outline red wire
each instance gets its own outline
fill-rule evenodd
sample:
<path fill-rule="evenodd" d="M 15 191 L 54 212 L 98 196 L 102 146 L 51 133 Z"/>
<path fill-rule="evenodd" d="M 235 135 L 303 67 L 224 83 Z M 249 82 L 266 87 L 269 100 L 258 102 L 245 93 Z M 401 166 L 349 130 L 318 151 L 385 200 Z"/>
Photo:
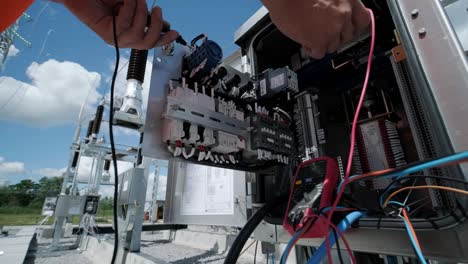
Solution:
<path fill-rule="evenodd" d="M 331 227 L 338 233 L 339 237 L 341 237 L 342 240 L 345 245 L 346 248 L 353 264 L 356 264 L 357 262 L 353 253 L 349 245 L 349 244 L 344 235 L 333 223 L 330 223 Z M 338 243 L 337 241 L 336 243 Z"/>
<path fill-rule="evenodd" d="M 350 148 L 344 182 L 340 190 L 338 190 L 337 196 L 329 213 L 327 221 L 327 225 L 330 226 L 332 216 L 340 200 L 346 185 L 348 184 L 348 180 L 351 172 L 352 162 L 356 137 L 356 131 L 359 115 L 364 99 L 366 93 L 371 71 L 372 63 L 372 59 L 374 51 L 375 43 L 375 22 L 374 15 L 371 9 L 367 9 L 370 16 L 371 24 L 371 39 L 370 48 L 367 67 L 366 74 L 359 102 L 357 106 L 355 115 L 353 120 L 351 132 L 351 139 Z M 330 250 L 330 246 L 327 242 L 327 252 L 331 251 Z M 327 253 L 329 256 L 329 261 L 331 261 L 330 255 Z"/>
<path fill-rule="evenodd" d="M 316 215 L 310 215 L 306 220 L 306 222 L 303 227 L 301 231 L 301 233 L 292 243 L 291 247 L 289 249 L 285 258 L 285 262 L 289 256 L 292 249 L 297 242 L 302 236 L 310 227 L 310 225 L 313 223 L 309 220 L 319 217 Z"/>
<path fill-rule="evenodd" d="M 327 254 L 328 262 L 329 264 L 333 264 L 331 253 L 330 247 L 331 248 L 328 234 L 325 238 L 326 245 L 327 249 Z"/>
<path fill-rule="evenodd" d="M 407 222 L 408 224 L 409 229 L 413 236 L 417 246 L 418 246 L 419 250 L 421 250 L 420 244 L 416 235 L 415 231 L 407 213 L 407 212 L 406 208 L 402 208 L 402 212 L 403 216 Z"/>

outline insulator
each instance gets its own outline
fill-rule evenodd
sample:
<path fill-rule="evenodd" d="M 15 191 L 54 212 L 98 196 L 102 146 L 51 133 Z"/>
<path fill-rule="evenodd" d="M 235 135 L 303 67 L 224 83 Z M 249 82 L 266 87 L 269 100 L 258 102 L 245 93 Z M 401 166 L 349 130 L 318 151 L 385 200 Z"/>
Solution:
<path fill-rule="evenodd" d="M 104 107 L 103 105 L 99 105 L 97 108 L 95 118 L 93 124 L 92 130 L 92 134 L 96 134 L 95 135 L 99 134 L 100 128 L 102 121 L 104 111 Z"/>
<path fill-rule="evenodd" d="M 132 49 L 131 52 L 128 69 L 127 76 L 127 80 L 132 79 L 139 80 L 142 84 L 144 81 L 145 73 L 148 54 L 148 50 L 140 50 Z"/>
<path fill-rule="evenodd" d="M 109 160 L 105 160 L 104 169 L 104 171 L 109 171 L 111 163 L 111 161 Z"/>
<path fill-rule="evenodd" d="M 89 139 L 92 134 L 94 124 L 94 120 L 90 120 L 88 124 L 88 126 L 86 134 L 86 138 L 85 143 L 89 143 Z"/>
<path fill-rule="evenodd" d="M 79 151 L 75 151 L 74 154 L 71 167 L 74 168 L 76 168 L 78 161 L 80 151 L 79 153 Z"/>

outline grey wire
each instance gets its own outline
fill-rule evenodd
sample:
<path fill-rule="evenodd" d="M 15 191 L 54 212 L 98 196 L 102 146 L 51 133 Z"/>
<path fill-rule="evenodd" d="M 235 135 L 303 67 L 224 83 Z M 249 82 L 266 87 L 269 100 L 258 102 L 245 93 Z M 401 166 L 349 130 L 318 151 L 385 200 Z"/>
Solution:
<path fill-rule="evenodd" d="M 0 111 L 2 111 L 11 101 L 21 89 L 23 87 L 24 83 L 21 83 L 17 89 L 15 91 L 6 101 L 1 107 L 0 105 Z"/>
<path fill-rule="evenodd" d="M 406 204 L 409 198 L 412 193 L 413 190 L 411 189 L 408 193 L 403 203 L 403 206 L 404 204 L 406 208 L 407 205 Z M 401 216 L 403 208 L 400 208 L 399 210 L 399 214 L 402 218 L 402 214 Z M 417 181 L 417 180 L 416 178 L 413 182 L 413 185 L 412 186 L 414 187 Z"/>
<path fill-rule="evenodd" d="M 427 200 L 427 201 L 423 203 L 419 206 L 413 209 L 411 209 L 410 213 L 409 211 L 409 216 L 413 215 L 415 212 L 423 207 L 427 204 L 431 203 L 432 202 L 431 200 Z"/>
<path fill-rule="evenodd" d="M 403 203 L 403 204 L 407 205 L 406 204 L 408 200 L 410 195 L 411 195 L 412 191 L 412 188 L 408 193 Z M 413 182 L 413 185 L 412 186 L 414 187 L 417 181 L 417 180 L 416 178 Z"/>
<path fill-rule="evenodd" d="M 253 241 L 250 245 L 239 254 L 239 257 L 245 253 L 256 241 Z"/>
<path fill-rule="evenodd" d="M 254 262 L 252 263 L 256 264 L 257 251 L 258 247 L 258 241 L 257 239 L 256 243 L 254 257 Z"/>

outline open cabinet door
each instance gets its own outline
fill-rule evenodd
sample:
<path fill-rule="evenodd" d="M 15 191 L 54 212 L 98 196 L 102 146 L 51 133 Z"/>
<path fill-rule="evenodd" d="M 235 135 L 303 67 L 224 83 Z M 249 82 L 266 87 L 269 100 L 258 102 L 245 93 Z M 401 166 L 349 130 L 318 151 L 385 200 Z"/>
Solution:
<path fill-rule="evenodd" d="M 246 172 L 201 165 L 179 161 L 170 161 L 169 164 L 166 197 L 166 205 L 164 213 L 165 223 L 182 224 L 207 225 L 230 226 L 242 227 L 247 222 L 247 211 Z"/>

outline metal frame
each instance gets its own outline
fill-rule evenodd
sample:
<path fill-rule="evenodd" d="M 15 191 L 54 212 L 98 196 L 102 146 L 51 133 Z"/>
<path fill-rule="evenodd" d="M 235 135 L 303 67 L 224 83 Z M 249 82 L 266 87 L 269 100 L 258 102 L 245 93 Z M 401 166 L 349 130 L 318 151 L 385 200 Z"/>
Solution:
<path fill-rule="evenodd" d="M 460 122 L 466 120 L 467 108 L 466 98 L 468 98 L 468 63 L 461 45 L 440 1 L 432 0 L 422 2 L 416 1 L 395 1 L 387 0 L 397 29 L 406 51 L 411 73 L 418 85 L 420 94 L 426 103 L 426 111 L 438 118 L 431 119 L 434 132 L 438 135 L 436 144 L 440 149 L 441 154 L 463 151 L 468 149 L 468 122 Z M 460 165 L 466 180 L 468 178 L 468 164 Z"/>
<path fill-rule="evenodd" d="M 232 118 L 227 117 L 222 113 L 209 110 L 203 107 L 199 107 L 198 105 L 186 105 L 179 100 L 169 95 L 167 98 L 166 116 L 170 118 L 188 121 L 216 130 L 222 131 L 241 136 L 245 138 L 249 138 L 249 123 Z M 190 108 L 190 111 L 185 110 Z"/>
<path fill-rule="evenodd" d="M 167 160 L 172 157 L 170 156 L 166 146 L 162 141 L 162 120 L 161 116 L 164 112 L 166 105 L 166 97 L 169 89 L 168 85 L 170 80 L 180 78 L 182 71 L 183 56 L 187 55 L 187 49 L 176 43 L 173 55 L 168 55 L 163 52 L 161 48 L 154 49 L 154 54 L 153 65 L 147 110 L 144 133 L 145 136 L 143 141 L 142 152 L 142 156 Z"/>

